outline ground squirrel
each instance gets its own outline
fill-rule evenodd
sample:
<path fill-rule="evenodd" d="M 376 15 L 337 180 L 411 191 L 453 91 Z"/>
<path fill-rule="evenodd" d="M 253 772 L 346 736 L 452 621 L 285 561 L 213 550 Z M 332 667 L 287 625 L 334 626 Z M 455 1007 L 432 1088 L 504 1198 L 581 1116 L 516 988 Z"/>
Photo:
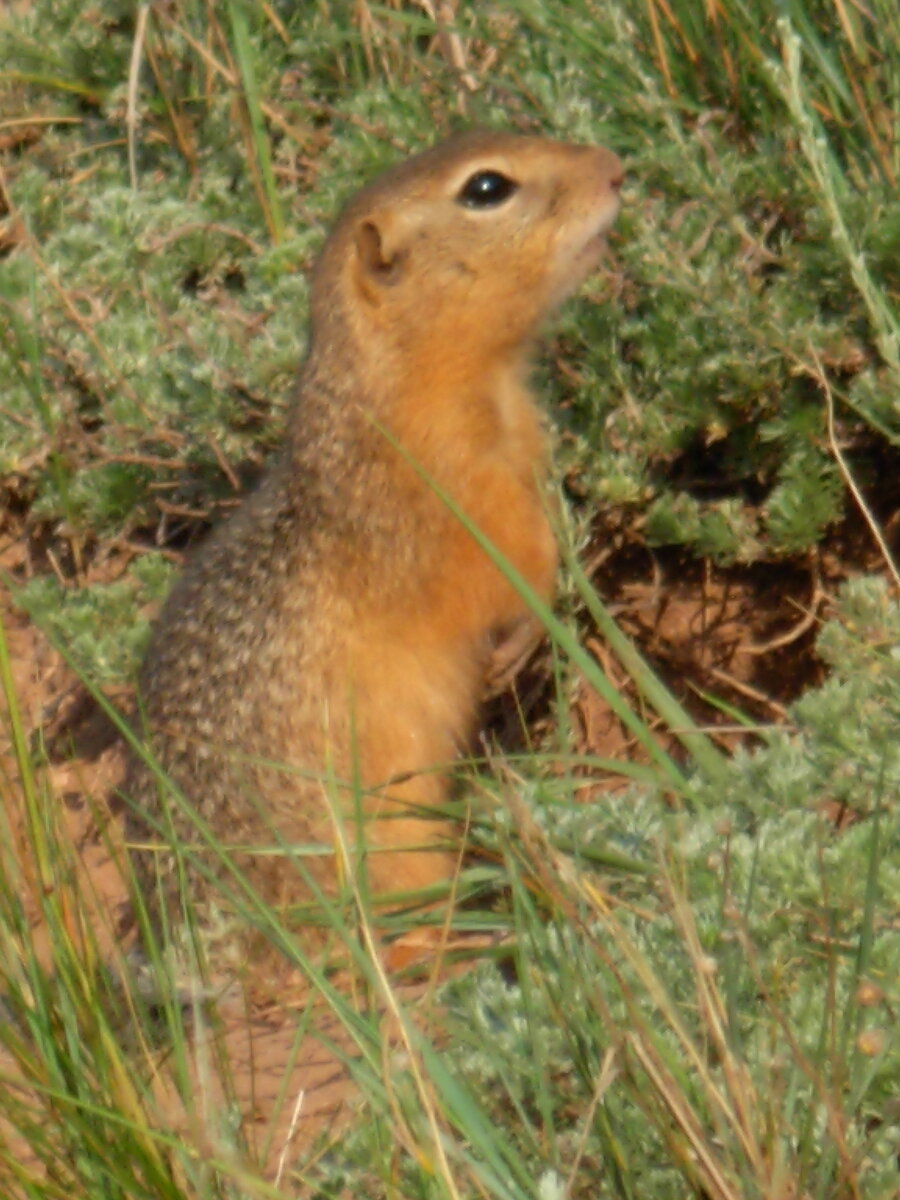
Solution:
<path fill-rule="evenodd" d="M 235 853 L 235 861 L 264 899 L 279 908 L 309 900 L 302 870 L 333 893 L 334 858 L 271 853 L 273 845 L 336 845 L 332 807 L 343 808 L 349 842 L 355 843 L 364 817 L 369 889 L 374 895 L 417 888 L 450 877 L 456 866 L 451 829 L 420 814 L 447 797 L 447 767 L 468 742 L 483 696 L 508 681 L 540 632 L 521 598 L 411 462 L 443 488 L 542 597 L 551 598 L 558 553 L 546 513 L 544 436 L 527 382 L 529 351 L 540 324 L 595 267 L 617 208 L 622 165 L 609 150 L 490 132 L 460 134 L 386 171 L 348 203 L 323 248 L 312 279 L 310 340 L 282 448 L 255 493 L 210 536 L 173 590 L 153 633 L 138 685 L 143 725 L 156 759 L 204 825 L 226 844 L 269 846 L 269 854 Z M 177 906 L 180 872 L 172 852 L 147 848 L 173 834 L 202 847 L 203 833 L 140 757 L 133 755 L 125 784 L 129 839 L 145 891 Z M 203 922 L 228 911 L 211 879 L 224 874 L 210 851 L 199 868 L 186 864 L 187 887 Z"/>

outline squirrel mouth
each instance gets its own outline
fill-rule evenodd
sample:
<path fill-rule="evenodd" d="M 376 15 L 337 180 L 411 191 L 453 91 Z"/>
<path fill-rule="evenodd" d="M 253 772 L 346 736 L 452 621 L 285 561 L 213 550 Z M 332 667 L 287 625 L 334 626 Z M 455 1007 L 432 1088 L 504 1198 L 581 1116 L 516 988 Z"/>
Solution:
<path fill-rule="evenodd" d="M 598 222 L 594 224 L 593 230 L 586 244 L 585 249 L 599 254 L 605 250 L 607 243 L 607 237 L 617 218 L 621 207 L 617 194 L 611 200 L 606 203 Z"/>
<path fill-rule="evenodd" d="M 592 206 L 594 210 L 586 215 L 578 235 L 568 241 L 568 250 L 563 252 L 565 283 L 561 295 L 571 295 L 577 288 L 599 265 L 608 252 L 608 235 L 616 220 L 620 207 L 618 195 L 614 193 L 603 197 L 603 203 Z"/>
<path fill-rule="evenodd" d="M 621 206 L 617 192 L 613 197 L 611 201 L 607 201 L 598 226 L 595 231 L 594 236 L 594 240 L 604 240 L 618 217 Z"/>
<path fill-rule="evenodd" d="M 594 226 L 584 246 L 584 251 L 599 253 L 606 249 L 608 236 L 615 222 L 619 208 L 618 203 L 610 211 L 606 211 L 599 223 Z"/>

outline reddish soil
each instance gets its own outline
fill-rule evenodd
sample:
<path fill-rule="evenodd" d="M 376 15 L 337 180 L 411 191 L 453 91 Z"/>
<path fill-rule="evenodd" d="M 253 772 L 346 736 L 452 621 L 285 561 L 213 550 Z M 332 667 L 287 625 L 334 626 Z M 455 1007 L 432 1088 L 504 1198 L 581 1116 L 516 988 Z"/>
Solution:
<path fill-rule="evenodd" d="M 818 631 L 833 612 L 833 598 L 842 581 L 858 573 L 879 573 L 885 567 L 867 525 L 859 515 L 851 514 L 816 551 L 801 559 L 724 568 L 695 558 L 678 548 L 648 549 L 623 524 L 598 518 L 584 564 L 593 584 L 619 625 L 696 722 L 725 752 L 754 739 L 753 727 L 789 722 L 788 706 L 805 691 L 824 681 L 825 668 L 814 650 Z M 647 762 L 647 754 L 594 690 L 582 680 L 575 688 L 571 707 L 579 754 Z M 582 641 L 630 704 L 653 726 L 653 714 L 642 701 L 623 668 L 587 616 L 581 612 Z M 550 717 L 550 658 L 533 664 L 517 684 L 520 700 L 538 734 Z M 489 716 L 502 745 L 515 738 L 520 721 L 518 711 L 502 701 Z M 895 555 L 900 549 L 900 511 L 887 517 L 881 527 Z M 683 753 L 677 738 L 657 720 L 660 744 L 677 758 Z M 585 787 L 584 798 L 611 785 L 605 782 Z"/>

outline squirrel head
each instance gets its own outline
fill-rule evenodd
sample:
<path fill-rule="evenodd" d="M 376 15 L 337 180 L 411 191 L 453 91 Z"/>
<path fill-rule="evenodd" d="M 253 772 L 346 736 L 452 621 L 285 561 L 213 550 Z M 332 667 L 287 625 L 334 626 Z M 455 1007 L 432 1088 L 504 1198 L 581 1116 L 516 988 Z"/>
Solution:
<path fill-rule="evenodd" d="M 477 130 L 455 136 L 385 172 L 349 202 L 320 255 L 313 288 L 313 337 L 336 307 L 353 324 L 356 344 L 383 354 L 397 349 L 407 356 L 433 353 L 436 345 L 463 354 L 514 352 L 529 341 L 544 319 L 582 283 L 601 257 L 605 237 L 618 212 L 623 169 L 620 160 L 608 149 Z"/>

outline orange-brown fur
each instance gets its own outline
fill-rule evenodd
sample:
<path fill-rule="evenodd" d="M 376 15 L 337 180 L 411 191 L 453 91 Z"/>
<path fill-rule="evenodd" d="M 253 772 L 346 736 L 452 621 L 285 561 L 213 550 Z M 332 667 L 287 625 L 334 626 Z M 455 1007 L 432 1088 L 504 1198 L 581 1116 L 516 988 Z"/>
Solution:
<path fill-rule="evenodd" d="M 447 793 L 447 768 L 470 737 L 483 696 L 508 682 L 540 631 L 521 598 L 409 460 L 436 481 L 544 599 L 552 597 L 557 548 L 546 516 L 544 436 L 527 382 L 529 350 L 540 324 L 592 269 L 616 209 L 621 166 L 609 151 L 501 134 L 474 133 L 459 136 L 390 170 L 350 201 L 322 251 L 313 279 L 310 344 L 282 450 L 261 485 L 230 521 L 214 532 L 179 582 L 159 620 L 142 670 L 140 692 L 149 743 L 168 776 L 219 839 L 232 845 L 335 843 L 332 807 L 343 809 L 348 840 L 356 842 L 355 810 L 362 796 L 370 890 L 382 894 L 446 879 L 454 869 L 453 829 L 417 814 L 441 804 Z M 177 909 L 179 886 L 173 853 L 149 848 L 166 828 L 193 845 L 203 842 L 192 820 L 135 755 L 125 785 L 135 860 L 150 897 L 159 883 L 167 906 Z M 285 906 L 308 899 L 300 870 L 290 856 L 237 854 L 235 860 L 267 902 Z M 460 203 L 460 188 L 482 170 L 498 172 L 518 185 L 509 202 L 475 211 Z M 202 920 L 227 907 L 205 875 L 188 866 L 188 887 Z M 317 884 L 333 891 L 334 859 L 302 859 Z M 218 877 L 228 878 L 208 851 L 204 859 Z"/>

